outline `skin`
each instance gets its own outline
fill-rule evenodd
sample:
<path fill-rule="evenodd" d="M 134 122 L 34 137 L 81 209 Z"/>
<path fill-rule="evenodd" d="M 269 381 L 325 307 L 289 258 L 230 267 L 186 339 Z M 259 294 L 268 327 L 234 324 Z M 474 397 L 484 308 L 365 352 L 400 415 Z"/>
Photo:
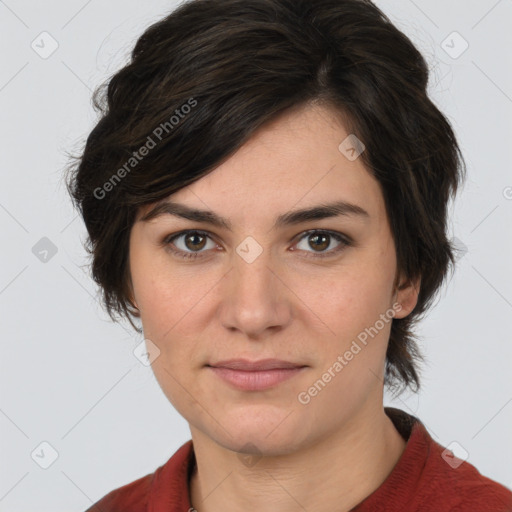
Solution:
<path fill-rule="evenodd" d="M 292 511 L 301 510 L 348 511 L 377 489 L 390 474 L 406 444 L 383 409 L 383 384 L 386 350 L 392 322 L 388 322 L 308 404 L 301 404 L 297 396 L 308 389 L 350 348 L 352 341 L 397 302 L 401 307 L 394 318 L 407 317 L 417 302 L 419 282 L 404 282 L 399 289 L 394 288 L 397 271 L 396 252 L 379 183 L 367 172 L 360 158 L 350 162 L 337 147 L 349 135 L 332 108 L 310 104 L 286 113 L 261 129 L 238 151 L 208 175 L 171 196 L 174 202 L 215 212 L 231 221 L 234 232 L 166 214 L 147 222 L 137 220 L 131 231 L 129 259 L 134 302 L 140 312 L 145 337 L 158 346 L 160 353 L 152 365 L 157 381 L 170 402 L 189 423 L 197 462 L 190 484 L 191 505 L 199 512 L 254 510 Z M 204 365 L 231 358 L 261 359 L 278 358 L 308 366 L 300 374 L 266 391 L 245 391 L 233 388 Z M 341 216 L 306 222 L 273 230 L 274 219 L 282 213 L 339 200 L 348 201 L 364 208 L 370 217 Z M 173 247 L 186 253 L 201 252 L 195 261 L 174 255 L 160 242 L 183 230 L 206 230 L 211 238 L 175 238 Z M 329 236 L 319 249 L 306 230 L 332 230 L 352 238 L 353 244 L 334 252 L 342 244 Z M 264 251 L 250 264 L 235 250 L 250 235 Z M 151 208 L 141 208 L 138 219 Z"/>

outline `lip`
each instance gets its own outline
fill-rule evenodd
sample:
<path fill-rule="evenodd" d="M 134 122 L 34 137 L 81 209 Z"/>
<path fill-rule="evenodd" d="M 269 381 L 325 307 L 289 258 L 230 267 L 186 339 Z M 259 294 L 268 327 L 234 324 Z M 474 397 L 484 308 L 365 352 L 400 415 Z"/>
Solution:
<path fill-rule="evenodd" d="M 305 365 L 277 359 L 264 359 L 255 361 L 251 361 L 246 359 L 232 359 L 218 362 L 207 366 L 218 368 L 225 368 L 233 370 L 252 371 L 259 371 L 281 369 L 290 369 L 304 367 Z"/>
<path fill-rule="evenodd" d="M 238 389 L 249 391 L 259 391 L 271 388 L 291 378 L 304 370 L 307 366 L 282 360 L 272 359 L 268 359 L 256 361 L 252 361 L 241 359 L 221 361 L 212 365 L 206 366 L 219 377 L 225 381 Z"/>

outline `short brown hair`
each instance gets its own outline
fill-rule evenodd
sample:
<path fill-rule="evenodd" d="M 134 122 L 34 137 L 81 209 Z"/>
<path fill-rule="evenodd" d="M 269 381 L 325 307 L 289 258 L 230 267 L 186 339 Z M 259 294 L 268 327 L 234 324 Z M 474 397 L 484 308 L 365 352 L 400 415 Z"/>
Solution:
<path fill-rule="evenodd" d="M 92 276 L 101 287 L 103 303 L 114 322 L 117 314 L 126 317 L 138 332 L 142 332 L 131 320 L 139 315 L 131 303 L 131 285 L 128 261 L 130 232 L 139 207 L 163 199 L 208 174 L 240 148 L 258 128 L 288 110 L 312 102 L 321 102 L 335 109 L 346 129 L 364 142 L 363 163 L 381 185 L 396 249 L 398 270 L 410 278 L 422 277 L 417 305 L 405 319 L 393 319 L 386 360 L 386 384 L 391 387 L 401 384 L 419 389 L 417 362 L 422 359 L 411 327 L 430 306 L 454 261 L 454 248 L 446 236 L 447 207 L 465 173 L 465 163 L 449 122 L 427 96 L 428 68 L 425 59 L 405 35 L 370 0 L 190 0 L 147 29 L 136 42 L 129 63 L 94 91 L 93 103 L 101 118 L 88 137 L 82 154 L 71 158 L 66 184 L 88 230 L 87 250 L 92 256 Z"/>

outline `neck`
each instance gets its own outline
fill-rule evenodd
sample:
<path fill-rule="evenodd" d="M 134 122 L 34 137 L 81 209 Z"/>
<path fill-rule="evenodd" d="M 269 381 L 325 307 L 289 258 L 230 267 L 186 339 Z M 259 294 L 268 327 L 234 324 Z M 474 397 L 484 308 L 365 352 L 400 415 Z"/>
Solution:
<path fill-rule="evenodd" d="M 361 417 L 351 419 L 350 424 L 317 442 L 290 454 L 268 457 L 263 456 L 254 466 L 246 467 L 233 452 L 222 447 L 200 431 L 191 427 L 194 449 L 197 465 L 190 482 L 191 505 L 199 512 L 232 512 L 242 510 L 272 510 L 276 512 L 294 512 L 301 509 L 345 512 L 349 511 L 373 492 L 384 482 L 404 451 L 406 443 L 381 407 L 369 415 L 364 413 Z"/>

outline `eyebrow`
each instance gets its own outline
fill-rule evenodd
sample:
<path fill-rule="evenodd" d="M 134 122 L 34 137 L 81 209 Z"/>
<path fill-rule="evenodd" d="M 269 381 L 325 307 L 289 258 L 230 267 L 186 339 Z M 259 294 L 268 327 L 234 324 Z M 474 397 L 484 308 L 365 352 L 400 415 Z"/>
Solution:
<path fill-rule="evenodd" d="M 272 229 L 282 228 L 288 226 L 296 225 L 304 222 L 340 216 L 349 216 L 368 220 L 370 217 L 369 213 L 360 206 L 344 201 L 336 201 L 338 202 L 320 204 L 316 206 L 305 209 L 291 211 L 281 215 L 277 218 Z M 155 206 L 140 219 L 140 222 L 146 222 L 163 215 L 170 215 L 201 223 L 207 223 L 219 228 L 224 228 L 230 231 L 233 231 L 231 222 L 210 210 L 201 210 L 167 200 L 159 203 Z"/>

